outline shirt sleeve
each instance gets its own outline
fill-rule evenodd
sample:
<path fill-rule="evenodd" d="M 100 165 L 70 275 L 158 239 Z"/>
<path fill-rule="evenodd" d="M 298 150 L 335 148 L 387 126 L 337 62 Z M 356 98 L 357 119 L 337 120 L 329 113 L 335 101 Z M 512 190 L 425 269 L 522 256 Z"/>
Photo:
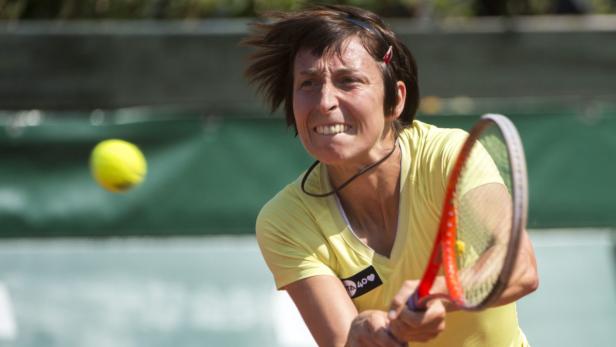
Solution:
<path fill-rule="evenodd" d="M 256 235 L 259 246 L 265 261 L 273 275 L 277 288 L 282 289 L 289 284 L 302 279 L 318 275 L 336 275 L 328 264 L 330 258 L 326 240 L 318 230 L 318 226 L 308 213 L 296 201 L 283 194 L 279 194 L 262 208 L 256 222 Z"/>
<path fill-rule="evenodd" d="M 457 194 L 463 195 L 467 192 L 475 188 L 488 183 L 504 183 L 496 164 L 486 149 L 480 142 L 476 142 L 464 167 L 458 182 Z M 447 136 L 441 137 L 441 143 L 442 153 L 440 162 L 442 178 L 442 188 L 445 190 L 460 151 L 465 142 L 468 137 L 468 133 L 461 130 L 451 130 Z"/>

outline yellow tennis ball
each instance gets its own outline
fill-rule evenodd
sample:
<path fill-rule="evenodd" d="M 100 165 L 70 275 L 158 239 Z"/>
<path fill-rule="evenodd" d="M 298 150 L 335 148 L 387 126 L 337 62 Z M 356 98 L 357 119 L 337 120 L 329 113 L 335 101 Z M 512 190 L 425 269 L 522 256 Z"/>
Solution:
<path fill-rule="evenodd" d="M 113 192 L 124 192 L 128 190 L 142 182 L 147 172 L 147 164 L 144 155 L 137 146 L 127 141 L 116 139 L 111 139 L 103 141 L 96 145 L 91 154 L 90 161 L 90 168 L 93 176 L 100 185 L 107 190 Z"/>
<path fill-rule="evenodd" d="M 466 246 L 465 247 L 465 242 L 460 240 L 456 240 L 455 247 L 456 245 L 456 251 L 458 255 L 460 255 L 464 254 Z"/>

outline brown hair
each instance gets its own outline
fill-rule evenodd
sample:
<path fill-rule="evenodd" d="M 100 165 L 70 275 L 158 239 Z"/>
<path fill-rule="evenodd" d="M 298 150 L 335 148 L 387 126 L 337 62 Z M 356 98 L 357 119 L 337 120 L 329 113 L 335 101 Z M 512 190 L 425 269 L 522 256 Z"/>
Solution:
<path fill-rule="evenodd" d="M 397 96 L 397 80 L 405 83 L 407 90 L 406 102 L 399 118 L 394 124 L 396 131 L 412 122 L 418 107 L 419 95 L 416 63 L 410 51 L 395 35 L 376 14 L 369 11 L 350 6 L 331 5 L 314 7 L 294 12 L 278 12 L 267 15 L 272 21 L 253 25 L 253 33 L 243 40 L 244 45 L 253 46 L 257 50 L 249 57 L 249 64 L 245 72 L 249 81 L 257 85 L 258 91 L 264 94 L 274 112 L 284 103 L 287 126 L 295 126 L 292 103 L 293 93 L 293 67 L 295 56 L 300 49 L 309 49 L 315 55 L 320 56 L 333 53 L 340 54 L 345 40 L 354 36 L 359 38 L 366 51 L 377 61 L 381 62 L 388 49 L 392 47 L 393 56 L 389 64 L 380 64 L 384 83 L 384 113 L 389 114 L 394 112 Z"/>

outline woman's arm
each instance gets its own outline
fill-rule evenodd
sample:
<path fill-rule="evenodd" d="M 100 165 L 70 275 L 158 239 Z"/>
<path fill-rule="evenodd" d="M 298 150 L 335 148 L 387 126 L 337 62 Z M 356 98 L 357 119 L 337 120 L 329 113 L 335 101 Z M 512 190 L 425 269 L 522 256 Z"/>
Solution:
<path fill-rule="evenodd" d="M 405 340 L 426 341 L 435 337 L 445 329 L 444 321 L 445 311 L 450 312 L 460 310 L 453 302 L 441 301 L 439 294 L 447 294 L 444 277 L 438 276 L 430 293 L 435 295 L 435 299 L 428 301 L 428 307 L 422 318 L 418 320 L 418 313 L 409 311 L 406 307 L 406 302 L 409 296 L 415 291 L 418 281 L 406 281 L 392 301 L 389 314 L 391 330 L 398 339 Z M 498 299 L 493 302 L 491 306 L 494 307 L 509 304 L 536 290 L 539 283 L 535 254 L 526 230 L 522 230 L 519 252 L 508 285 Z M 418 321 L 423 323 L 431 316 L 433 329 L 424 329 L 418 332 L 415 327 Z M 428 314 L 431 310 L 434 313 Z M 430 326 L 428 323 L 423 325 Z"/>
<path fill-rule="evenodd" d="M 507 287 L 500 296 L 491 306 L 498 306 L 507 304 L 515 301 L 533 292 L 538 288 L 539 282 L 536 259 L 533 247 L 527 233 L 524 229 L 521 234 L 520 245 L 514 267 Z"/>
<path fill-rule="evenodd" d="M 352 321 L 357 315 L 357 311 L 346 291 L 338 279 L 332 276 L 322 275 L 320 276 L 315 276 L 300 280 L 289 285 L 284 288 L 293 300 L 309 330 L 319 346 L 345 346 L 347 336 Z"/>
<path fill-rule="evenodd" d="M 332 276 L 320 275 L 300 280 L 289 285 L 284 288 L 289 294 L 318 345 L 322 347 L 352 347 L 367 346 L 400 347 L 399 343 L 389 334 L 387 329 L 389 322 L 387 315 L 384 311 L 370 310 L 359 314 L 339 279 Z"/>
<path fill-rule="evenodd" d="M 535 253 L 527 233 L 524 229 L 521 234 L 519 252 L 508 284 L 499 297 L 489 307 L 494 307 L 508 304 L 517 300 L 533 292 L 538 288 L 539 282 Z M 396 312 L 400 312 L 405 308 L 407 298 L 415 292 L 418 281 L 410 281 L 405 282 L 400 290 L 392 301 L 390 310 Z M 444 276 L 438 276 L 430 292 L 435 298 L 442 299 L 441 294 L 447 294 L 447 289 Z M 447 312 L 457 311 L 460 308 L 453 303 L 448 301 L 443 302 Z"/>

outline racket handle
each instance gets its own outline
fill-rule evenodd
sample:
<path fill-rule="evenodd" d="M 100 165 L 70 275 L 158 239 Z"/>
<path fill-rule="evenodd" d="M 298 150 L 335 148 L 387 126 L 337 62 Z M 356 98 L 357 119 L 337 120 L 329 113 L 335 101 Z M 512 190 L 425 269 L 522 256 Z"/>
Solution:
<path fill-rule="evenodd" d="M 412 311 L 419 312 L 426 311 L 426 309 L 425 305 L 421 305 L 419 301 L 419 292 L 416 290 L 407 300 L 406 305 L 408 309 Z"/>

